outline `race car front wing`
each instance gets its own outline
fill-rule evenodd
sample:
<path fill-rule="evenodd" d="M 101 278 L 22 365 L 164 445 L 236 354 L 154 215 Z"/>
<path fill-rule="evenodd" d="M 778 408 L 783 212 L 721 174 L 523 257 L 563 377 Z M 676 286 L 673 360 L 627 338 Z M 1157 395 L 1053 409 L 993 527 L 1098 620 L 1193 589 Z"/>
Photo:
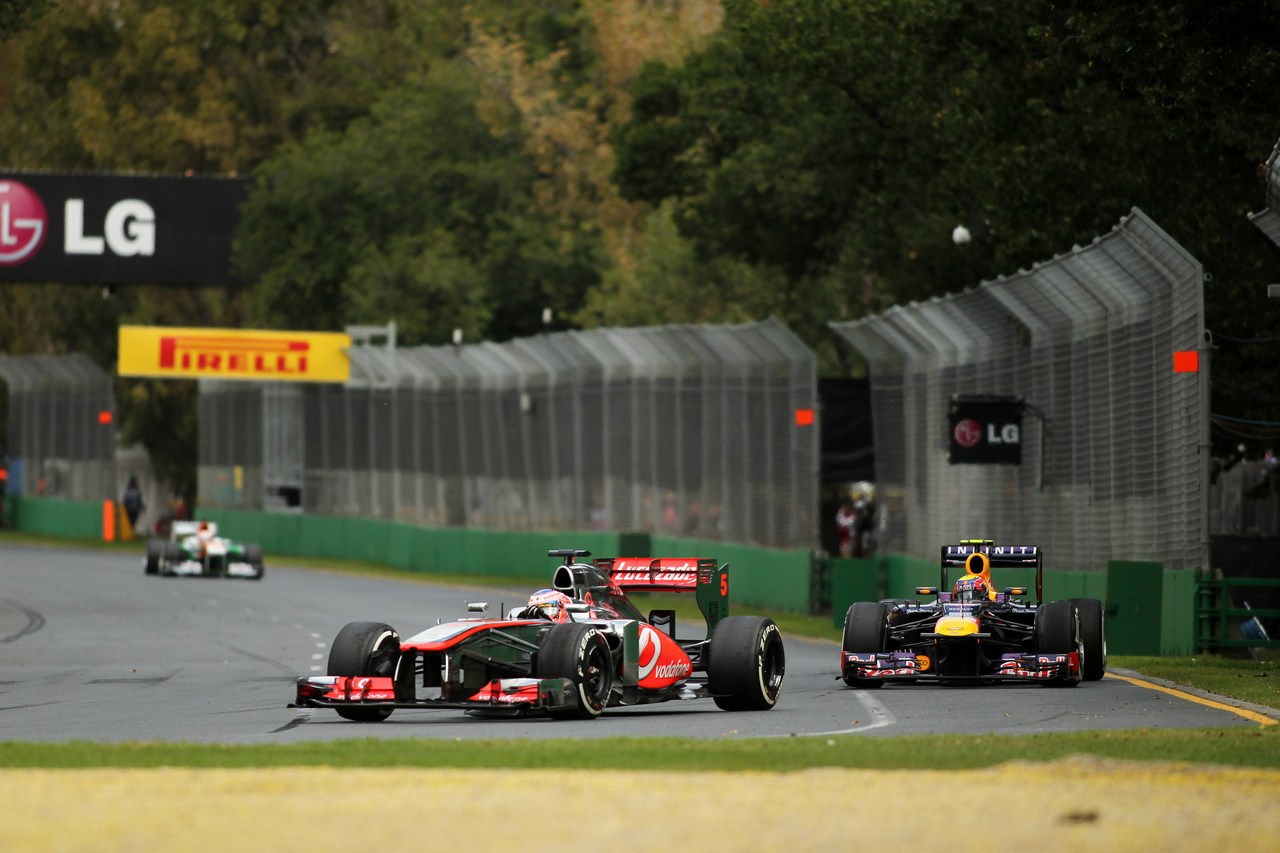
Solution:
<path fill-rule="evenodd" d="M 1076 652 L 1061 654 L 1035 653 L 1004 653 L 991 672 L 972 674 L 959 674 L 935 671 L 929 658 L 904 651 L 882 653 L 842 652 L 842 677 L 913 682 L 969 679 L 987 681 L 1052 681 L 1077 682 L 1081 679 L 1080 654 Z"/>
<path fill-rule="evenodd" d="M 575 707 L 575 688 L 568 678 L 508 678 L 494 679 L 466 698 L 449 698 L 442 693 L 436 696 L 416 696 L 410 700 L 398 699 L 393 678 L 373 676 L 311 676 L 297 679 L 296 699 L 287 707 L 296 708 L 333 708 L 338 707 L 446 709 L 461 709 L 512 713 L 560 710 Z"/>

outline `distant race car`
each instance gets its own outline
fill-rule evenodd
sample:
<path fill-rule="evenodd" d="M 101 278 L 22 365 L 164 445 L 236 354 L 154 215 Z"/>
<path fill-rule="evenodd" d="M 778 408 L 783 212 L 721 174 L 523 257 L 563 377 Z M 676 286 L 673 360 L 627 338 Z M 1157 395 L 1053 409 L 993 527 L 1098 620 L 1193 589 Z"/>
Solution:
<path fill-rule="evenodd" d="M 343 718 L 363 722 L 383 721 L 396 709 L 454 708 L 482 715 L 543 713 L 557 719 L 593 719 L 607 708 L 707 697 L 724 710 L 766 711 L 777 703 L 786 664 L 781 633 L 771 618 L 728 615 L 729 567 L 710 559 L 607 558 L 584 564 L 587 550 L 549 550 L 548 556 L 564 559 L 554 572 L 552 587 L 535 593 L 527 603 L 496 619 L 477 616 L 437 624 L 403 640 L 389 624 L 356 621 L 343 627 L 331 646 L 327 675 L 299 678 L 293 707 L 332 708 Z M 676 639 L 674 610 L 653 610 L 645 618 L 627 596 L 627 590 L 693 592 L 706 623 L 706 638 Z M 484 613 L 487 603 L 468 604 L 468 612 Z"/>
<path fill-rule="evenodd" d="M 1032 681 L 1070 686 L 1102 678 L 1106 668 L 1106 643 L 1102 601 L 1082 597 L 1041 604 L 1043 583 L 1042 554 L 1037 546 L 996 546 L 992 540 L 963 540 L 960 545 L 942 546 L 940 587 L 917 587 L 918 595 L 937 595 L 932 603 L 899 599 L 851 604 L 845 618 L 841 656 L 841 678 L 853 688 L 880 688 L 885 682 L 993 681 Z M 1024 587 L 1007 587 L 998 593 L 991 584 L 992 568 L 1035 567 L 1035 605 L 1018 599 L 1028 593 Z M 948 588 L 948 569 L 959 567 L 966 571 L 950 593 L 942 591 Z"/>
<path fill-rule="evenodd" d="M 173 521 L 169 540 L 149 538 L 143 564 L 146 575 L 221 577 L 234 577 L 259 580 L 265 575 L 265 569 L 262 548 L 255 544 L 241 544 L 219 536 L 216 523 L 207 521 Z"/>

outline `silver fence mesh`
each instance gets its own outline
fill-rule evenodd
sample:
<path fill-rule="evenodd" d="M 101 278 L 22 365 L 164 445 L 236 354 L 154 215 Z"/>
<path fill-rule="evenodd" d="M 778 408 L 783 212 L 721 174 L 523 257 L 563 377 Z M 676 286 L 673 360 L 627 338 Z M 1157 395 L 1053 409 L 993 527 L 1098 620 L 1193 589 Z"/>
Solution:
<path fill-rule="evenodd" d="M 9 412 L 7 449 L 9 493 L 79 500 L 113 499 L 116 495 L 114 400 L 110 376 L 82 353 L 56 356 L 0 356 L 0 379 L 7 385 Z"/>
<path fill-rule="evenodd" d="M 675 326 L 552 333 L 500 343 L 404 348 L 368 345 L 351 349 L 352 378 L 343 386 L 294 384 L 265 386 L 201 381 L 199 503 L 204 506 L 231 506 L 379 517 L 431 525 L 517 530 L 593 529 L 642 531 L 783 547 L 812 547 L 817 540 L 819 423 L 800 423 L 796 411 L 817 409 L 816 355 L 778 320 L 735 326 Z"/>
<path fill-rule="evenodd" d="M 1101 569 L 1110 558 L 1157 560 L 1174 569 L 1201 565 L 1201 497 L 1200 444 L 1205 441 L 1197 374 L 1174 373 L 1172 352 L 1198 349 L 1203 334 L 1202 265 L 1136 208 L 1113 231 L 1052 260 L 949 297 L 894 308 L 881 315 L 833 326 L 868 362 L 872 397 L 878 496 L 885 513 L 882 548 L 927 557 L 943 543 L 967 536 L 1036 543 L 1061 567 Z M 1022 465 L 953 465 L 948 462 L 948 412 L 953 394 L 1016 395 L 1042 417 L 1023 417 Z"/>

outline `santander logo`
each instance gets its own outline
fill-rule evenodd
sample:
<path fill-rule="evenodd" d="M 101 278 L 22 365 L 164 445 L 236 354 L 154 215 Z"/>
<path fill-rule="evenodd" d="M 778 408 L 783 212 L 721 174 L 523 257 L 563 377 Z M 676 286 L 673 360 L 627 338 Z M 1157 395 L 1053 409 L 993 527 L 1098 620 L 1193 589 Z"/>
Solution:
<path fill-rule="evenodd" d="M 36 193 L 19 181 L 0 181 L 0 266 L 10 266 L 23 263 L 36 253 L 43 243 L 48 230 L 48 215 L 44 204 Z"/>

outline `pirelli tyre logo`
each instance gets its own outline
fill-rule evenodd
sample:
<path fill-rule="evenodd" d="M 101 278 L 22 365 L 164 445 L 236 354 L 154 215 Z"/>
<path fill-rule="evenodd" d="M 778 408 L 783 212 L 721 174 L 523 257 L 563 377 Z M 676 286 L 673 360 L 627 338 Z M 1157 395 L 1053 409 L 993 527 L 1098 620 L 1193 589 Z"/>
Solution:
<path fill-rule="evenodd" d="M 349 358 L 350 336 L 338 333 L 291 332 L 215 329 L 121 326 L 119 332 L 119 375 L 124 376 L 142 376 L 164 378 L 278 381 L 346 382 L 350 374 Z"/>

